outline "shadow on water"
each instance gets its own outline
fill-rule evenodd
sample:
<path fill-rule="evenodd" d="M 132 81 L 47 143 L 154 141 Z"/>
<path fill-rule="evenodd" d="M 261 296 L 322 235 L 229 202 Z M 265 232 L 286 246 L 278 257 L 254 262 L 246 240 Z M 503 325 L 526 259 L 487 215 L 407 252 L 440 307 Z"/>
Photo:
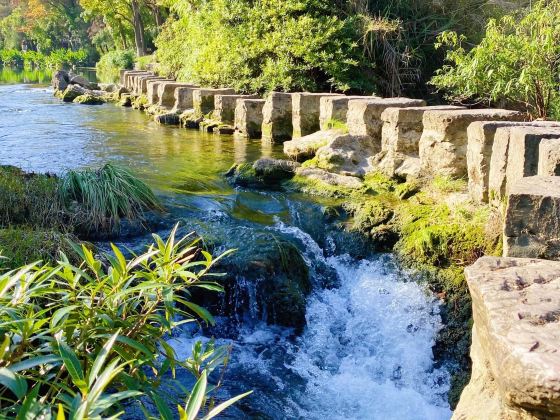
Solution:
<path fill-rule="evenodd" d="M 108 104 L 94 107 L 61 103 L 54 99 L 50 90 L 40 85 L 0 85 L 0 164 L 20 165 L 24 170 L 60 173 L 70 169 L 99 166 L 109 161 L 129 167 L 154 188 L 168 209 L 158 233 L 165 234 L 176 221 L 182 221 L 184 231 L 196 230 L 218 249 L 235 248 L 239 250 L 226 266 L 237 292 L 228 296 L 230 306 L 239 309 L 231 316 L 219 318 L 218 328 L 202 331 L 185 329 L 169 340 L 181 357 L 187 357 L 193 341 L 214 336 L 221 343 L 232 344 L 233 352 L 221 396 L 226 397 L 252 388 L 255 393 L 228 413 L 225 418 L 442 419 L 450 417 L 446 399 L 449 378 L 446 370 L 434 368 L 432 350 L 437 331 L 441 327 L 438 305 L 422 286 L 410 281 L 393 263 L 391 256 L 371 254 L 363 243 L 325 222 L 323 208 L 336 202 L 288 192 L 255 191 L 232 188 L 221 176 L 232 164 L 282 155 L 281 147 L 227 136 L 217 136 L 196 131 L 159 126 L 142 113 Z M 294 261 L 274 260 L 275 245 L 284 242 L 298 249 L 309 273 L 312 290 L 305 305 L 306 327 L 300 335 L 291 328 L 268 325 L 272 312 L 263 297 L 269 283 L 277 280 L 278 266 L 289 267 Z M 122 244 L 133 248 L 143 246 L 150 238 L 146 236 Z M 178 377 L 188 385 L 189 375 L 181 371 Z M 128 418 L 136 418 L 132 410 Z"/>

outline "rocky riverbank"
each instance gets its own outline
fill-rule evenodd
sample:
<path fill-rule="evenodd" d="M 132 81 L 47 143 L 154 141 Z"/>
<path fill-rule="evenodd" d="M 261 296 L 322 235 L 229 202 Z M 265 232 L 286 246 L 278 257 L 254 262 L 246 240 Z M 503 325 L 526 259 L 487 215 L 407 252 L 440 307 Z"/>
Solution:
<path fill-rule="evenodd" d="M 485 295 L 476 294 L 476 285 L 470 275 L 464 280 L 463 269 L 484 255 L 558 259 L 558 207 L 556 189 L 560 173 L 560 122 L 525 122 L 526 116 L 517 112 L 498 109 L 473 110 L 450 106 L 427 107 L 423 100 L 305 93 L 272 93 L 265 99 L 237 94 L 230 89 L 208 89 L 166 79 L 149 72 L 122 71 L 121 86 L 105 87 L 99 90 L 83 86 L 69 78 L 61 77 L 69 86 L 55 82 L 59 97 L 68 99 L 80 92 L 72 101 L 91 104 L 80 96 L 98 98 L 145 110 L 159 122 L 218 133 L 229 133 L 270 142 L 283 142 L 286 155 L 295 162 L 268 161 L 232 168 L 229 175 L 234 184 L 253 187 L 294 188 L 310 193 L 343 198 L 343 205 L 325 211 L 347 229 L 361 232 L 378 250 L 395 250 L 404 261 L 427 274 L 433 289 L 444 303 L 446 325 L 435 348 L 437 356 L 450 358 L 456 361 L 455 391 L 449 396 L 453 404 L 467 379 L 469 335 L 471 312 L 467 284 L 475 298 L 473 347 L 474 375 L 456 414 L 457 418 L 476 418 L 481 412 L 483 393 L 472 392 L 484 371 L 499 383 L 507 383 L 508 375 L 478 362 L 492 358 L 493 344 L 480 345 L 476 340 L 484 327 L 476 307 L 491 303 Z M 510 402 L 507 385 L 499 388 L 503 398 L 490 392 L 492 404 L 506 411 L 517 404 L 531 416 L 558 415 L 557 385 L 560 375 L 558 371 L 547 378 L 523 365 L 520 369 L 550 397 L 545 401 L 529 394 L 530 405 L 522 397 Z M 557 368 L 558 362 L 544 346 L 524 350 L 531 353 L 538 367 L 550 359 Z M 524 323 L 528 335 L 539 335 L 539 323 Z M 520 350 L 507 341 L 501 350 L 504 357 Z M 520 298 L 515 303 L 522 314 L 527 303 Z M 505 331 L 488 338 L 490 344 L 497 341 Z M 497 311 L 497 321 L 510 315 Z M 554 263 L 544 260 L 538 264 L 552 267 Z M 508 318 L 513 327 L 522 321 Z M 515 265 L 525 264 L 522 260 L 513 259 Z M 489 276 L 492 269 L 481 267 Z M 553 336 L 551 342 L 558 344 L 558 337 Z"/>

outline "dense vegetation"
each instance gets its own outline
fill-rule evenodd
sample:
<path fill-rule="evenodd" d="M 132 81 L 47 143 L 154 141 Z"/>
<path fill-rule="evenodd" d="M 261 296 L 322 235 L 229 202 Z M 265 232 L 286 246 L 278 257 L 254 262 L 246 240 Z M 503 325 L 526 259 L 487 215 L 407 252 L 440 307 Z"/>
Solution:
<path fill-rule="evenodd" d="M 210 395 L 220 386 L 219 380 L 209 387 L 209 375 L 227 362 L 229 348 L 196 344 L 189 360 L 178 360 L 174 351 L 164 340 L 178 326 L 192 322 L 213 323 L 212 316 L 204 309 L 189 300 L 190 290 L 197 288 L 218 292 L 222 288 L 209 277 L 209 272 L 218 260 L 198 248 L 196 240 L 175 238 L 175 229 L 166 242 L 154 234 L 155 244 L 127 261 L 121 251 L 113 245 L 113 254 L 97 259 L 88 247 L 74 247 L 80 262 L 74 266 L 63 253 L 55 265 L 36 263 L 0 275 L 0 336 L 3 344 L 0 353 L 0 412 L 2 417 L 76 419 L 105 418 L 122 414 L 124 405 L 148 412 L 143 397 L 149 398 L 163 419 L 212 418 L 240 397 L 218 405 Z M 173 374 L 180 366 L 193 374 L 196 382 L 186 403 L 182 402 L 184 394 L 180 386 L 173 390 L 168 379 L 164 398 L 159 388 L 165 375 Z M 170 407 L 178 406 L 180 411 L 174 413 Z"/>
<path fill-rule="evenodd" d="M 442 68 L 432 80 L 433 84 L 447 93 L 451 100 L 462 102 L 471 102 L 478 101 L 488 105 L 496 105 L 526 111 L 537 118 L 545 118 L 560 119 L 560 0 L 537 2 L 527 14 L 522 11 L 489 22 L 482 42 L 474 48 L 469 50 L 465 48 L 466 36 L 452 32 L 444 33 L 439 37 L 440 45 L 451 47 L 446 56 L 447 65 Z"/>

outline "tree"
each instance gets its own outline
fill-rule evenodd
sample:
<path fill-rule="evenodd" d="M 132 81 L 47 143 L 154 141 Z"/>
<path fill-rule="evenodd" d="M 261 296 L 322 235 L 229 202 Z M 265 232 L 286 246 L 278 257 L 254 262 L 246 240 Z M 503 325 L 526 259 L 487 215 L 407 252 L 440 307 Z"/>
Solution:
<path fill-rule="evenodd" d="M 484 38 L 480 43 L 469 51 L 464 46 L 465 38 L 453 32 L 446 32 L 439 37 L 440 45 L 449 47 L 446 58 L 448 63 L 439 70 L 431 83 L 446 94 L 449 99 L 459 102 L 483 102 L 487 104 L 496 104 L 526 111 L 536 118 L 560 118 L 560 0 L 539 1 L 533 7 L 506 16 L 499 20 L 491 20 L 488 24 Z"/>

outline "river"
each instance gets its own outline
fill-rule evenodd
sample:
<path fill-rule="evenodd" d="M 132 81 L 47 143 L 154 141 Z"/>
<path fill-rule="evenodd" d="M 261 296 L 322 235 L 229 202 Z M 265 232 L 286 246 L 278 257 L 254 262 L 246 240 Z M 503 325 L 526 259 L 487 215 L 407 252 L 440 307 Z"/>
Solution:
<path fill-rule="evenodd" d="M 36 84 L 0 84 L 0 163 L 19 166 L 28 171 L 61 173 L 66 170 L 101 165 L 109 161 L 129 167 L 152 186 L 168 210 L 158 229 L 164 235 L 177 220 L 200 233 L 219 237 L 224 247 L 239 248 L 241 257 L 236 260 L 241 266 L 252 257 L 242 253 L 248 239 L 261 235 L 273 235 L 294 244 L 302 253 L 312 278 L 313 290 L 306 303 L 306 326 L 300 335 L 290 328 L 268 325 L 255 299 L 260 282 L 237 276 L 238 286 L 245 291 L 238 316 L 218 317 L 218 326 L 210 331 L 184 330 L 168 340 L 180 355 L 187 358 L 193 341 L 213 336 L 221 343 L 232 345 L 232 359 L 227 369 L 221 395 L 226 396 L 252 389 L 255 393 L 222 416 L 227 418 L 292 419 L 447 419 L 452 415 L 446 400 L 450 375 L 433 361 L 432 350 L 441 322 L 438 302 L 426 292 L 425 286 L 413 281 L 407 273 L 396 266 L 391 255 L 369 253 L 361 249 L 357 240 L 324 221 L 321 210 L 330 201 L 288 192 L 247 190 L 231 187 L 221 175 L 235 162 L 252 161 L 264 156 L 281 157 L 281 147 L 190 130 L 158 126 L 141 112 L 112 105 L 88 106 L 61 103 L 53 97 L 50 87 Z M 147 236 L 121 242 L 127 246 L 140 247 L 147 241 Z M 324 272 L 337 279 L 326 288 Z"/>

